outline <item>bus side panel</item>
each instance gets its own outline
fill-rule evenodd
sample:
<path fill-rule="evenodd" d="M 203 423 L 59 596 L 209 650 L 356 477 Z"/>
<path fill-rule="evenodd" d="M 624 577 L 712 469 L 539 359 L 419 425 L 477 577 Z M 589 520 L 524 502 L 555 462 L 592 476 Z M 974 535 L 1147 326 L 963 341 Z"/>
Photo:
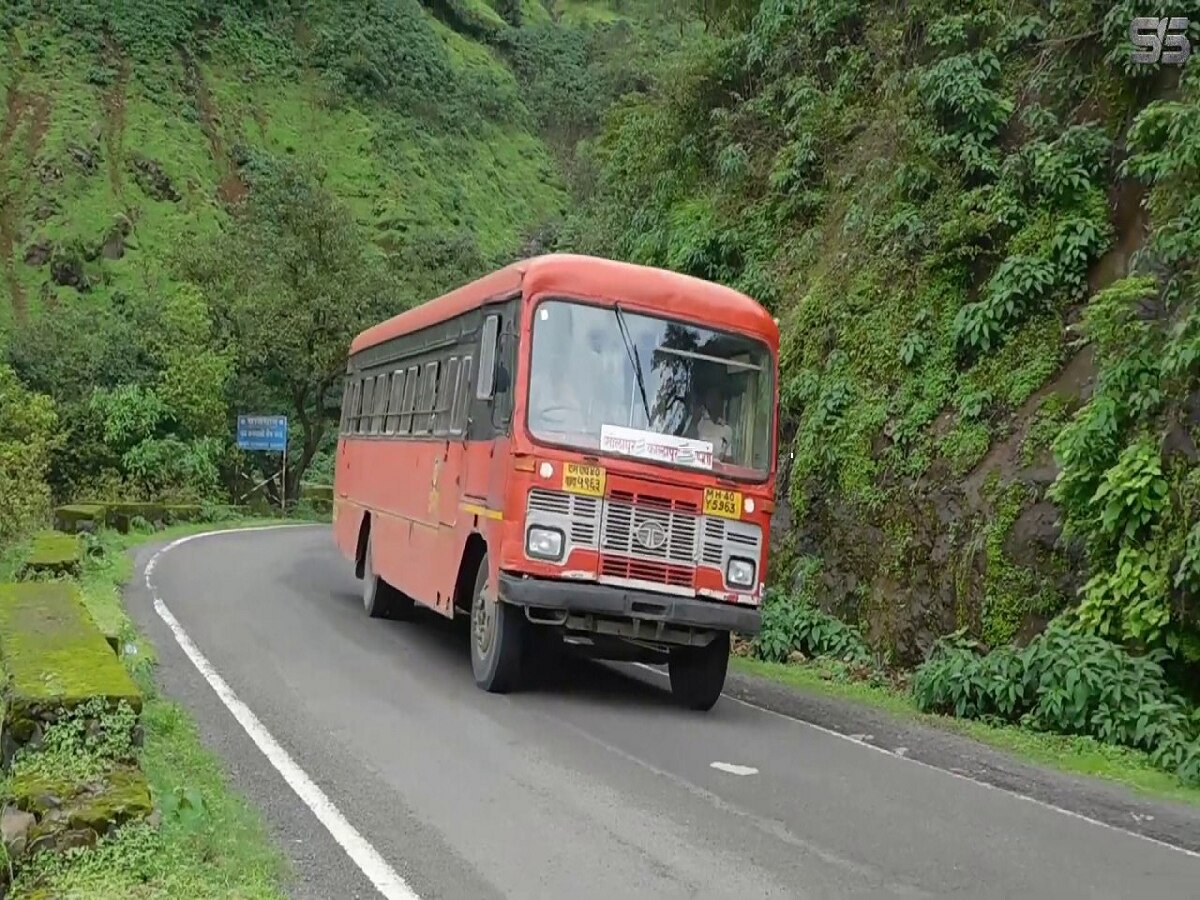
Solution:
<path fill-rule="evenodd" d="M 474 520 L 464 508 L 461 487 L 470 457 L 469 445 L 461 440 L 449 439 L 431 443 L 430 476 L 423 484 L 426 500 L 423 518 L 429 525 L 413 524 L 407 546 L 412 571 L 407 574 L 408 587 L 400 586 L 403 590 L 449 617 L 454 615 L 454 595 L 459 569 Z M 417 492 L 418 480 L 415 476 L 412 481 L 414 496 Z"/>
<path fill-rule="evenodd" d="M 358 475 L 362 462 L 361 458 L 365 448 L 363 442 L 343 437 L 338 442 L 335 472 L 334 521 L 333 526 L 335 542 L 344 557 L 352 561 L 356 561 L 359 533 L 363 517 L 363 492 L 366 486 Z"/>
<path fill-rule="evenodd" d="M 365 481 L 359 485 L 359 494 L 374 511 L 372 526 L 373 561 L 376 571 L 390 584 L 424 604 L 436 606 L 436 581 L 432 576 L 433 555 L 437 549 L 438 527 L 436 506 L 430 513 L 431 483 L 436 458 L 440 463 L 443 445 L 419 440 L 366 440 L 361 468 L 357 457 L 352 463 L 359 471 Z"/>
<path fill-rule="evenodd" d="M 362 516 L 370 514 L 374 566 L 377 573 L 401 591 L 446 615 L 451 615 L 458 572 L 470 534 L 477 531 L 487 539 L 503 510 L 503 474 L 508 466 L 507 439 L 500 439 L 493 455 L 492 442 L 351 440 L 345 442 L 339 461 L 339 492 L 344 489 L 346 497 L 337 496 L 338 514 L 334 529 L 336 543 L 346 559 L 355 560 Z M 489 541 L 492 563 L 498 563 L 498 544 L 494 538 Z"/>
<path fill-rule="evenodd" d="M 512 531 L 510 524 L 519 532 L 525 517 L 525 494 L 510 496 L 508 491 L 513 460 L 511 454 L 511 436 L 506 435 L 495 438 L 490 458 L 482 461 L 480 467 L 485 471 L 485 483 L 478 488 L 485 497 L 489 516 L 482 530 L 488 545 L 488 588 L 491 595 L 495 598 L 502 556 L 506 541 Z"/>
<path fill-rule="evenodd" d="M 336 497 L 334 501 L 334 515 L 333 527 L 335 543 L 343 556 L 352 562 L 356 561 L 357 542 L 362 516 L 362 509 L 343 497 Z"/>

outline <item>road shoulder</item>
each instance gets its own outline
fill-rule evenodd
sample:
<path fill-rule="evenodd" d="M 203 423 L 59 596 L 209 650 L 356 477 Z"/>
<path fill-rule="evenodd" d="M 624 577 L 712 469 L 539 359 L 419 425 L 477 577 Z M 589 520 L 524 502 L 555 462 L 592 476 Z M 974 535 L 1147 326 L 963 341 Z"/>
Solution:
<path fill-rule="evenodd" d="M 968 737 L 919 724 L 874 707 L 805 690 L 751 674 L 730 671 L 726 684 L 726 695 L 744 703 L 816 726 L 849 740 L 998 789 L 1125 831 L 1200 855 L 1200 809 L 1185 804 L 1142 797 L 1125 787 L 1092 778 L 1071 775 L 1028 763 Z"/>

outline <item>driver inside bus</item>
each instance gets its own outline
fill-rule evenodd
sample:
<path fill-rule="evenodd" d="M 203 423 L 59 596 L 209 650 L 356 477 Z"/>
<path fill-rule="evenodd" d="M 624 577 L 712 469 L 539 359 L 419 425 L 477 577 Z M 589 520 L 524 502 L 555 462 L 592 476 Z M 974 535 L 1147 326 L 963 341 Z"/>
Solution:
<path fill-rule="evenodd" d="M 696 438 L 712 444 L 714 456 L 723 461 L 729 461 L 732 454 L 733 429 L 725 420 L 723 414 L 723 403 L 719 389 L 714 386 L 709 386 L 700 393 L 694 412 L 691 430 Z"/>
<path fill-rule="evenodd" d="M 552 343 L 550 347 L 552 360 L 547 369 L 556 373 L 556 377 L 546 379 L 537 389 L 537 405 L 529 407 L 530 426 L 536 431 L 560 433 L 583 433 L 588 430 L 583 404 L 575 385 L 580 382 L 573 360 L 569 339 L 573 324 L 568 315 L 556 324 L 559 330 L 561 339 Z"/>

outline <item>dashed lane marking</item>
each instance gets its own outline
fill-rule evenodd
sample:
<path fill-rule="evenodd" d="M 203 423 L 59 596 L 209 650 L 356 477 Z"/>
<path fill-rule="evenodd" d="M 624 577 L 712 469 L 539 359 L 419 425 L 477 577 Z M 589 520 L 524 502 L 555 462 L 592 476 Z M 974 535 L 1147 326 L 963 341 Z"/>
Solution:
<path fill-rule="evenodd" d="M 710 763 L 710 767 L 731 774 L 739 776 L 755 775 L 759 772 L 758 768 L 747 766 L 717 761 Z"/>

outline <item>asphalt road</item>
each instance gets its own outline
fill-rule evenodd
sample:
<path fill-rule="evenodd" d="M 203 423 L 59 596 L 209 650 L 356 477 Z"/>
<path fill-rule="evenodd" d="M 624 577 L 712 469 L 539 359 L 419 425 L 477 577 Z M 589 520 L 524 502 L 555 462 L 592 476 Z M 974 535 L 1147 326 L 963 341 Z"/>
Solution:
<path fill-rule="evenodd" d="M 477 690 L 471 677 L 465 630 L 429 614 L 398 623 L 370 621 L 361 610 L 357 582 L 332 545 L 328 529 L 317 527 L 224 534 L 192 540 L 157 558 L 152 577 L 156 593 L 221 677 L 350 823 L 420 898 L 703 898 L 952 896 L 957 897 L 1194 897 L 1200 895 L 1200 858 L 838 737 L 823 730 L 724 697 L 707 715 L 674 708 L 657 673 L 580 664 L 525 693 L 497 697 Z M 378 897 L 371 883 L 254 743 L 179 647 L 139 576 L 129 593 L 130 611 L 159 648 L 162 687 L 197 715 L 206 743 L 222 754 L 235 785 L 263 810 L 273 834 L 294 862 L 296 898 Z M 714 762 L 753 768 L 753 774 L 735 774 L 712 767 Z M 156 547 L 139 556 L 143 567 Z"/>

